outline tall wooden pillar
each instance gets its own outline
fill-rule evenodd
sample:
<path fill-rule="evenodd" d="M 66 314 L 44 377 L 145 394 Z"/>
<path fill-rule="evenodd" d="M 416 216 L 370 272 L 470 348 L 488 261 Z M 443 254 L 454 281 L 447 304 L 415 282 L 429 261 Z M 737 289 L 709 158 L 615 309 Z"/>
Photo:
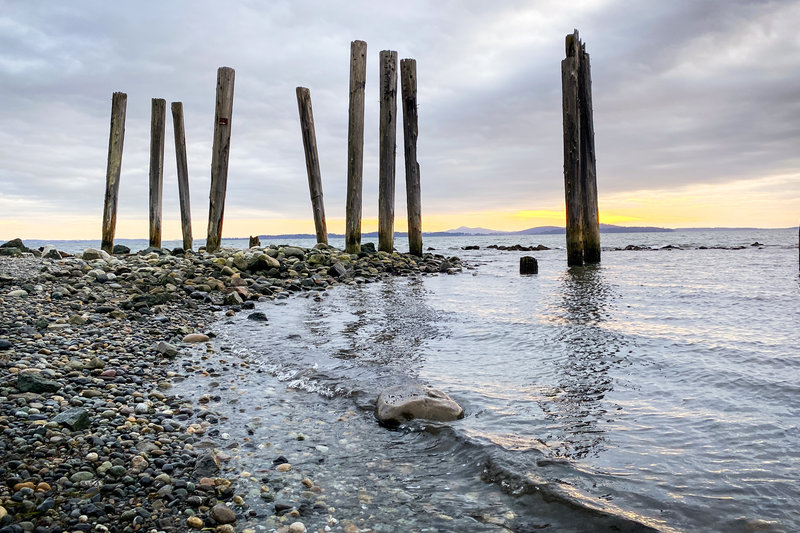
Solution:
<path fill-rule="evenodd" d="M 318 243 L 328 243 L 319 158 L 318 153 L 310 93 L 309 89 L 304 87 L 297 87 L 296 92 L 306 164 L 309 188 L 315 225 L 316 238 Z"/>
<path fill-rule="evenodd" d="M 347 184 L 345 251 L 349 253 L 359 253 L 361 248 L 362 187 L 363 173 L 364 106 L 366 71 L 366 58 L 367 42 L 356 40 L 351 43 L 349 107 Z"/>
<path fill-rule="evenodd" d="M 568 262 L 569 266 L 600 262 L 601 255 L 593 121 L 590 60 L 576 30 L 566 37 L 566 57 L 562 62 L 562 90 L 565 198 L 566 208 L 566 238 Z"/>
<path fill-rule="evenodd" d="M 185 138 L 185 132 L 182 102 L 172 102 L 171 107 L 172 114 L 176 156 L 178 186 L 183 244 L 183 250 L 192 250 L 193 246 L 193 240 L 191 224 L 190 192 L 188 178 L 188 169 Z"/>
<path fill-rule="evenodd" d="M 585 45 L 581 42 L 580 49 L 578 80 L 580 119 L 580 145 L 582 212 L 582 223 L 583 257 L 585 263 L 600 263 L 601 257 L 598 199 L 597 191 L 595 149 L 592 106 L 590 56 L 585 52 Z"/>
<path fill-rule="evenodd" d="M 582 212 L 580 144 L 580 121 L 578 99 L 578 46 L 577 35 L 567 35 L 566 42 L 566 58 L 561 62 L 562 78 L 563 140 L 564 156 L 564 174 L 566 217 L 566 241 L 568 266 L 583 265 L 582 222 Z"/>
<path fill-rule="evenodd" d="M 397 64 L 397 51 L 380 51 L 380 99 L 379 150 L 379 187 L 378 228 L 379 250 L 391 253 L 394 248 L 393 242 L 394 234 L 395 174 L 396 140 L 396 122 Z"/>
<path fill-rule="evenodd" d="M 412 59 L 402 59 L 401 64 L 401 83 L 403 110 L 404 142 L 408 228 L 409 253 L 422 257 L 421 205 L 420 182 L 420 169 L 417 158 L 418 117 L 417 104 L 417 83 L 416 60 Z"/>
<path fill-rule="evenodd" d="M 218 250 L 221 244 L 224 207 L 226 192 L 231 130 L 235 71 L 227 66 L 218 68 L 214 126 L 214 135 L 212 153 L 211 182 L 209 200 L 209 217 L 206 250 L 210 252 Z"/>
<path fill-rule="evenodd" d="M 119 185 L 124 139 L 127 96 L 124 92 L 114 92 L 112 98 L 112 106 L 110 122 L 110 131 L 107 163 L 106 184 L 102 225 L 101 248 L 108 253 L 113 253 Z"/>
<path fill-rule="evenodd" d="M 158 98 L 153 98 L 151 104 L 151 132 L 149 178 L 149 246 L 160 248 L 162 237 L 162 209 L 163 175 L 164 142 L 166 115 L 166 100 Z"/>

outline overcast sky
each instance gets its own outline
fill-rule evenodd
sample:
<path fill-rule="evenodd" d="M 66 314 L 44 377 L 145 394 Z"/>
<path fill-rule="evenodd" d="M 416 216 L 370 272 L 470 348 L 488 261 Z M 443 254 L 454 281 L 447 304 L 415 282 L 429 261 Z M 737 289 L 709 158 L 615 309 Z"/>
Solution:
<path fill-rule="evenodd" d="M 432 1 L 377 2 L 311 1 L 93 1 L 41 2 L 0 0 L 0 237 L 99 238 L 104 188 L 112 92 L 123 90 L 128 96 L 117 237 L 146 237 L 150 110 L 153 96 L 184 104 L 195 237 L 204 236 L 207 217 L 216 72 L 221 65 L 237 70 L 225 225 L 225 236 L 313 230 L 294 87 L 311 88 L 329 230 L 342 231 L 344 218 L 350 41 L 360 39 L 368 42 L 364 177 L 364 231 L 373 230 L 377 211 L 378 53 L 389 48 L 418 61 L 419 159 L 421 168 L 424 230 L 438 230 L 465 224 L 514 229 L 563 222 L 563 191 L 560 63 L 564 55 L 564 36 L 577 27 L 591 57 L 601 220 L 628 225 L 789 227 L 797 223 L 800 205 L 800 1 Z M 164 204 L 165 238 L 179 238 L 177 186 L 171 120 L 168 116 L 165 151 Z M 405 204 L 401 125 L 398 130 L 397 205 L 398 229 L 404 229 Z"/>

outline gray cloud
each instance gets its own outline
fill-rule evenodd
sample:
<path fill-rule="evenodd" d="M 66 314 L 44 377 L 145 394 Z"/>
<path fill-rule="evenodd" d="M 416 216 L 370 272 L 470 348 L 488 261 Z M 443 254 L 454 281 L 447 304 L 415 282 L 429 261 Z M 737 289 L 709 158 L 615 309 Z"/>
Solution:
<path fill-rule="evenodd" d="M 51 4 L 20 1 L 5 1 L 0 29 L 0 196 L 23 199 L 26 213 L 34 211 L 101 215 L 111 92 L 128 92 L 127 124 L 120 197 L 120 217 L 146 217 L 150 97 L 184 101 L 194 217 L 206 216 L 216 68 L 225 65 L 237 69 L 227 216 L 310 218 L 294 88 L 302 84 L 312 91 L 328 216 L 344 215 L 349 41 L 362 38 L 369 44 L 365 152 L 365 216 L 375 216 L 377 187 L 378 50 L 391 49 L 419 61 L 420 156 L 425 209 L 438 212 L 551 207 L 562 201 L 560 79 L 564 35 L 579 27 L 592 61 L 600 193 L 756 178 L 800 169 L 800 97 L 800 46 L 795 27 L 800 18 L 799 1 L 589 2 L 567 9 L 562 2 L 405 2 L 401 4 L 301 1 L 220 3 L 201 1 L 115 3 L 92 1 Z M 165 164 L 165 214 L 178 215 L 171 129 L 168 125 Z M 398 216 L 404 211 L 402 143 L 398 148 Z M 19 218 L 24 214 L 2 213 L 0 218 Z"/>

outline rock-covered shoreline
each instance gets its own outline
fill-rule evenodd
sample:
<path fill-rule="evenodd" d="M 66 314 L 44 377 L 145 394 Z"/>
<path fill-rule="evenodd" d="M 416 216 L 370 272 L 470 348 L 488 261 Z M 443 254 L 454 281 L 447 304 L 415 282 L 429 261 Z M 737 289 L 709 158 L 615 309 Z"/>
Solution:
<path fill-rule="evenodd" d="M 254 308 L 255 301 L 286 298 L 295 292 L 320 297 L 334 285 L 368 283 L 387 276 L 460 272 L 460 260 L 427 254 L 420 259 L 404 254 L 370 251 L 351 255 L 323 244 L 311 249 L 272 245 L 244 250 L 225 249 L 213 254 L 149 249 L 138 254 L 110 255 L 94 249 L 70 258 L 50 249 L 37 254 L 21 245 L 0 257 L 0 528 L 0 533 L 30 531 L 39 533 L 77 531 L 147 532 L 196 530 L 253 532 L 260 518 L 237 490 L 236 478 L 226 476 L 205 434 L 209 425 L 224 433 L 225 427 L 193 402 L 170 394 L 171 380 L 182 375 L 175 361 L 190 351 L 202 350 L 219 314 L 245 312 L 254 320 L 261 318 Z M 295 532 L 306 531 L 298 517 L 289 516 L 282 530 Z M 329 530 L 345 530 L 335 523 Z"/>

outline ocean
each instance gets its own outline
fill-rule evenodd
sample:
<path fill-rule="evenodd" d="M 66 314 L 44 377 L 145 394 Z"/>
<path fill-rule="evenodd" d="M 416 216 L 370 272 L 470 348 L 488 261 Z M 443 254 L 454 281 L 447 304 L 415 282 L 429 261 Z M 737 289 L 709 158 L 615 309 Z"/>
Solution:
<path fill-rule="evenodd" d="M 800 283 L 796 229 L 622 234 L 604 234 L 601 265 L 567 268 L 563 236 L 432 237 L 423 244 L 441 254 L 461 257 L 469 267 L 462 274 L 403 278 L 355 286 L 338 286 L 320 296 L 257 303 L 269 322 L 257 325 L 244 313 L 217 319 L 214 352 L 183 363 L 183 373 L 202 371 L 206 377 L 179 382 L 174 391 L 192 398 L 212 392 L 227 438 L 244 444 L 239 460 L 244 470 L 266 473 L 278 453 L 311 471 L 339 517 L 345 516 L 375 531 L 726 531 L 800 531 Z M 411 381 L 442 388 L 465 408 L 465 418 L 450 424 L 415 422 L 394 431 L 377 425 L 370 408 L 382 387 Z M 508 252 L 485 248 L 490 244 L 544 245 L 553 249 L 533 252 Z M 539 262 L 538 275 L 518 275 L 520 256 L 533 255 Z"/>

